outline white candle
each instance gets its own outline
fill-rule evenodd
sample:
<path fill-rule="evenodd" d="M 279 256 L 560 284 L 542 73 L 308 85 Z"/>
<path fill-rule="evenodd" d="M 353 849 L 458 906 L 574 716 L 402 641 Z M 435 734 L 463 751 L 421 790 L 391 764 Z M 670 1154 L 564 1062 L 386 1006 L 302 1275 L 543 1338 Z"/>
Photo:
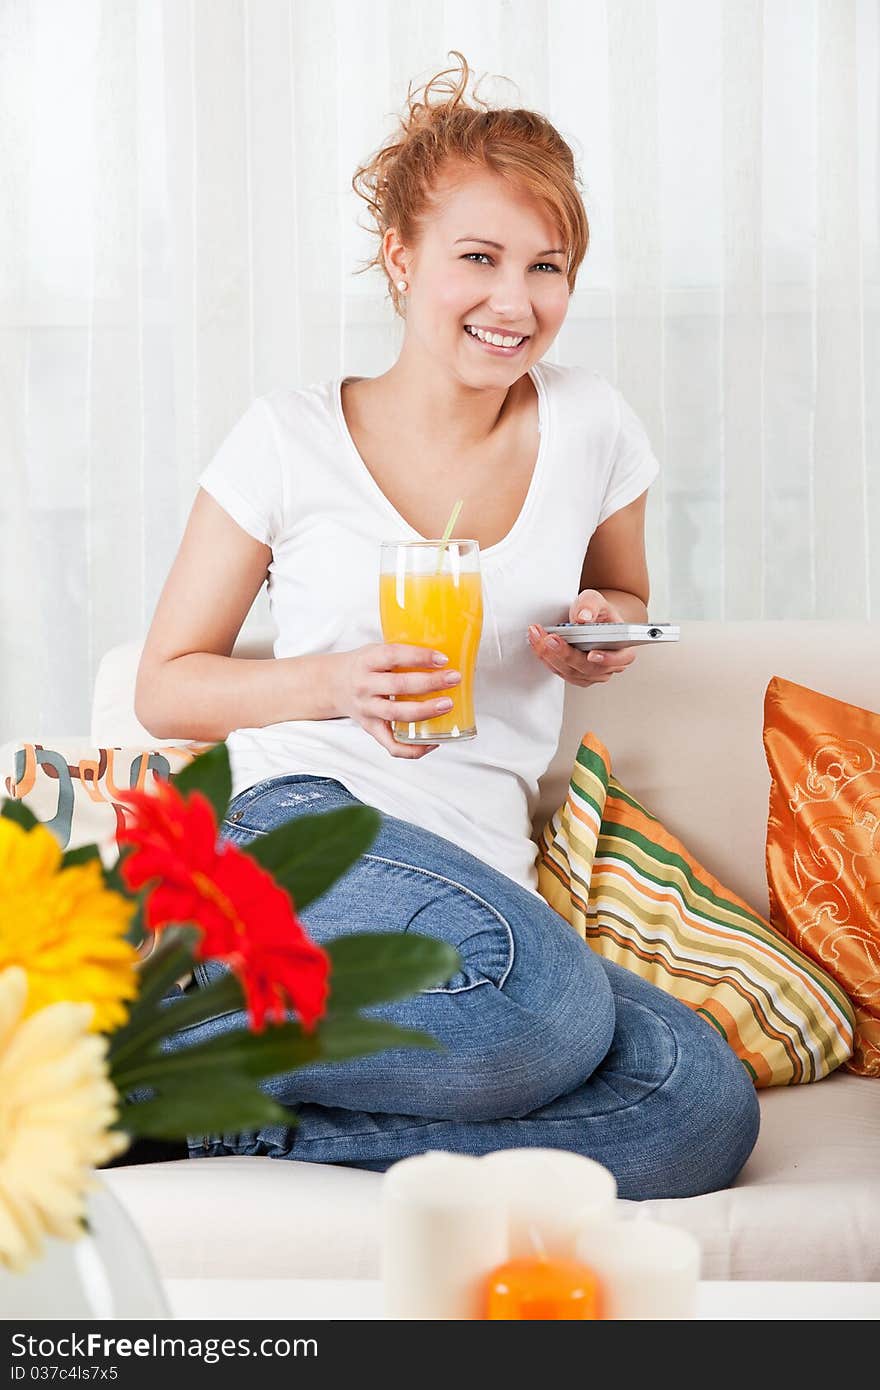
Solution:
<path fill-rule="evenodd" d="M 383 1186 L 383 1281 L 386 1318 L 401 1320 L 478 1320 L 485 1317 L 487 1274 L 507 1259 L 507 1216 L 505 1203 L 494 1187 L 491 1175 L 478 1159 L 437 1150 L 399 1162 L 386 1171 Z"/>
<path fill-rule="evenodd" d="M 511 1259 L 534 1257 L 542 1251 L 552 1258 L 573 1259 L 575 1237 L 591 1218 L 603 1222 L 613 1218 L 616 1210 L 616 1180 L 608 1169 L 589 1158 L 566 1151 L 543 1148 L 499 1150 L 478 1160 L 491 1175 L 493 1185 L 508 1203 L 508 1242 Z"/>
<path fill-rule="evenodd" d="M 587 1223 L 575 1241 L 576 1257 L 594 1271 L 601 1285 L 603 1318 L 622 1320 L 681 1320 L 694 1318 L 701 1249 L 695 1238 L 686 1231 L 645 1218 L 598 1224 L 587 1213 Z"/>

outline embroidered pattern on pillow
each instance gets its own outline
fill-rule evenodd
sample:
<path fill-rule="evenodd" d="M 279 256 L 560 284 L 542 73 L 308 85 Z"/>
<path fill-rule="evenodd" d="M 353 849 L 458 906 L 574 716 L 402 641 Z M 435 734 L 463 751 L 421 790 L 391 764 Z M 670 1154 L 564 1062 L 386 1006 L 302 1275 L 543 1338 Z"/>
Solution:
<path fill-rule="evenodd" d="M 777 677 L 772 677 L 764 696 L 764 748 L 771 776 L 766 851 L 771 923 L 793 943 L 830 973 L 848 992 L 855 1008 L 855 1046 L 846 1068 L 862 1076 L 880 1077 L 880 715 Z"/>
<path fill-rule="evenodd" d="M 716 880 L 612 775 L 609 752 L 595 735 L 587 732 L 578 751 L 566 800 L 541 832 L 537 864 L 540 893 L 598 953 L 640 975 L 694 1009 L 722 1035 L 749 1071 L 756 1087 L 810 1082 L 825 1076 L 848 1059 L 853 1049 L 854 1013 L 845 991 L 739 897 Z"/>

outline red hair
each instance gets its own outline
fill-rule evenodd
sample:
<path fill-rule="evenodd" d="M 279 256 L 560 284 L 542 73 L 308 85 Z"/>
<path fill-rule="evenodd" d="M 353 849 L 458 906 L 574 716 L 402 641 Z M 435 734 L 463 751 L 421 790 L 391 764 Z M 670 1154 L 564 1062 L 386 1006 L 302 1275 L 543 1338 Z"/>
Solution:
<path fill-rule="evenodd" d="M 568 253 L 567 275 L 570 293 L 589 244 L 589 228 L 572 151 L 555 127 L 541 114 L 524 109 L 492 108 L 473 92 L 470 104 L 464 99 L 471 73 L 463 54 L 453 50 L 450 55 L 459 59 L 462 67 L 443 70 L 425 84 L 420 95 L 407 88 L 407 111 L 400 119 L 398 129 L 352 177 L 352 189 L 367 202 L 380 243 L 374 257 L 359 268 L 359 273 L 375 265 L 385 273 L 396 313 L 401 314 L 402 297 L 385 266 L 381 243 L 388 228 L 393 226 L 404 245 L 417 245 L 420 222 L 430 207 L 430 200 L 442 171 L 457 164 L 480 166 L 506 178 L 545 207 L 562 234 Z"/>

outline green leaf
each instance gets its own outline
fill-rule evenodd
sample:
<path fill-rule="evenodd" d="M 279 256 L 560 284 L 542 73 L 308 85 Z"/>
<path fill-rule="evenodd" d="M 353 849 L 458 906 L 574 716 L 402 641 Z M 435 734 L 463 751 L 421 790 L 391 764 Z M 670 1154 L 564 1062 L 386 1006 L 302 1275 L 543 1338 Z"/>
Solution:
<path fill-rule="evenodd" d="M 227 1031 L 206 1041 L 170 1052 L 153 1054 L 140 1058 L 113 1075 L 114 1085 L 128 1091 L 141 1086 L 191 1085 L 194 1089 L 222 1078 L 223 1085 L 236 1077 L 261 1078 L 296 1068 L 320 1058 L 321 1044 L 317 1034 L 305 1035 L 299 1024 L 290 1023 L 269 1027 L 261 1034 L 251 1033 L 246 1026 Z"/>
<path fill-rule="evenodd" d="M 206 1042 L 172 1052 L 140 1059 L 130 1066 L 113 1073 L 114 1085 L 123 1092 L 143 1086 L 189 1085 L 196 1089 L 221 1078 L 223 1087 L 235 1077 L 264 1078 L 293 1070 L 310 1062 L 336 1061 L 380 1051 L 390 1047 L 418 1047 L 441 1050 L 443 1046 L 426 1034 L 381 1021 L 361 1018 L 356 1015 L 344 1015 L 337 1018 L 324 1020 L 314 1033 L 306 1034 L 297 1023 L 274 1024 L 258 1035 L 243 1029 L 227 1032 Z"/>
<path fill-rule="evenodd" d="M 132 899 L 139 896 L 137 892 L 133 892 L 124 881 L 121 871 L 121 866 L 125 859 L 134 852 L 133 846 L 123 845 L 119 857 L 115 863 L 104 869 L 104 876 L 105 886 L 125 897 Z"/>
<path fill-rule="evenodd" d="M 332 968 L 328 1017 L 352 1012 L 357 1008 L 408 997 L 420 989 L 445 982 L 462 967 L 458 952 L 444 943 L 417 934 L 383 933 L 360 933 L 328 945 Z M 163 1039 L 209 1020 L 246 1012 L 246 999 L 240 980 L 229 971 L 207 986 L 193 991 L 184 998 L 144 1019 L 129 1037 L 113 1045 L 111 1057 L 119 1064 L 136 1053 L 143 1058 Z"/>
<path fill-rule="evenodd" d="M 87 863 L 93 860 L 101 861 L 100 852 L 95 844 L 90 844 L 75 849 L 69 850 L 63 855 L 61 868 L 65 869 L 74 866 Z"/>
<path fill-rule="evenodd" d="M 225 742 L 219 742 L 198 756 L 173 777 L 174 786 L 185 796 L 193 790 L 198 790 L 207 797 L 214 811 L 218 826 L 226 814 L 231 796 L 232 783 L 228 751 Z"/>
<path fill-rule="evenodd" d="M 211 1019 L 220 1018 L 245 1010 L 245 998 L 241 983 L 235 975 L 231 973 L 221 977 L 206 987 L 197 989 L 188 994 L 180 1001 L 155 1011 L 149 1018 L 145 1018 L 121 1045 L 111 1047 L 111 1059 L 118 1070 L 123 1060 L 136 1053 L 145 1057 L 163 1038 Z"/>
<path fill-rule="evenodd" d="M 148 932 L 144 917 L 144 902 L 139 900 L 131 917 L 125 935 L 125 939 L 136 948 L 140 948 L 146 939 Z"/>
<path fill-rule="evenodd" d="M 110 1050 L 111 1059 L 125 1050 L 142 1028 L 152 1022 L 160 1000 L 174 982 L 190 974 L 193 967 L 195 948 L 200 936 L 198 929 L 187 927 L 171 927 L 164 930 L 155 949 L 139 968 L 140 983 L 138 995 L 133 1004 L 126 1024 L 111 1035 Z"/>
<path fill-rule="evenodd" d="M 19 799 L 4 799 L 0 807 L 0 816 L 14 822 L 29 832 L 40 823 L 29 807 Z"/>
<path fill-rule="evenodd" d="M 124 1105 L 117 1126 L 133 1136 L 182 1141 L 193 1134 L 238 1132 L 279 1124 L 292 1129 L 296 1123 L 295 1115 L 262 1093 L 250 1082 L 224 1078 L 223 1083 L 214 1089 L 205 1088 L 194 1090 L 170 1087 L 154 1098 Z"/>
<path fill-rule="evenodd" d="M 354 806 L 292 820 L 241 848 L 273 875 L 277 882 L 289 892 L 296 908 L 300 911 L 323 893 L 353 865 L 374 840 L 381 824 L 379 813 L 372 807 Z"/>
<path fill-rule="evenodd" d="M 201 931 L 197 927 L 180 925 L 163 928 L 156 946 L 140 967 L 141 982 L 136 1007 L 150 1006 L 161 998 L 169 986 L 177 979 L 191 972 L 197 945 L 201 938 Z"/>
<path fill-rule="evenodd" d="M 329 1011 L 335 1013 L 408 997 L 423 989 L 445 983 L 462 968 L 461 956 L 454 948 L 441 941 L 414 933 L 359 933 L 337 939 L 325 947 L 331 962 Z"/>
<path fill-rule="evenodd" d="M 132 891 L 124 881 L 121 871 L 121 866 L 124 861 L 133 851 L 129 846 L 123 846 L 118 860 L 112 865 L 103 869 L 104 883 L 107 889 L 116 893 L 135 905 L 124 938 L 132 945 L 139 949 L 149 935 L 145 920 L 145 898 L 139 891 Z"/>

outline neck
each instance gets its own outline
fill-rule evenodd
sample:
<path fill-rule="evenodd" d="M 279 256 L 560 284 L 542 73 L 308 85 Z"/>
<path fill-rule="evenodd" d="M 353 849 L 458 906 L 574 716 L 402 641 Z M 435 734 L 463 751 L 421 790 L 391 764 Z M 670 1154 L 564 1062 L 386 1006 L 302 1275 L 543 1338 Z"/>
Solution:
<path fill-rule="evenodd" d="M 375 379 L 375 387 L 381 391 L 386 420 L 392 428 L 423 436 L 427 440 L 443 440 L 459 449 L 479 448 L 492 436 L 518 396 L 518 382 L 509 387 L 473 387 L 463 382 L 405 340 L 400 356 L 388 372 Z"/>

